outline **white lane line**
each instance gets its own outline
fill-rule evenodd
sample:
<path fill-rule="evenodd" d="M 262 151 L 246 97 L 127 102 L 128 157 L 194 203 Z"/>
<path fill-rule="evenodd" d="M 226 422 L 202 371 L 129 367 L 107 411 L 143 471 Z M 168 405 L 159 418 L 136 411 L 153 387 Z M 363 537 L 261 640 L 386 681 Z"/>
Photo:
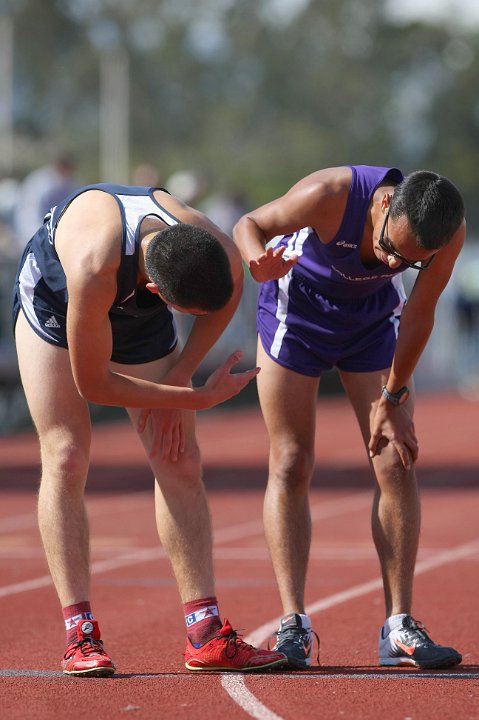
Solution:
<path fill-rule="evenodd" d="M 161 547 L 139 549 L 114 558 L 95 562 L 91 564 L 91 570 L 92 574 L 98 574 L 112 570 L 121 567 L 135 564 L 139 562 L 146 562 L 167 556 Z M 23 592 L 35 590 L 52 585 L 52 583 L 50 575 L 45 575 L 34 579 L 0 587 L 0 598 L 9 596 Z"/>
<path fill-rule="evenodd" d="M 258 720 L 282 720 L 282 718 L 264 705 L 245 685 L 242 675 L 224 674 L 221 677 L 221 684 L 228 694 L 234 701 L 238 705 L 250 716 Z"/>
<path fill-rule="evenodd" d="M 91 574 L 98 574 L 122 567 L 166 557 L 165 553 L 159 545 L 154 547 L 135 550 L 111 559 L 94 562 L 91 566 Z M 357 493 L 322 504 L 318 503 L 313 512 L 314 516 L 325 518 L 354 511 L 367 502 L 370 502 L 371 493 L 369 491 Z M 215 544 L 251 536 L 264 530 L 262 521 L 257 520 L 223 528 L 216 531 L 214 537 Z M 52 584 L 50 576 L 47 575 L 6 586 L 0 587 L 0 598 L 9 596 L 46 587 Z M 127 501 L 128 496 L 123 496 L 120 505 Z M 106 513 L 108 508 L 103 509 Z"/>
<path fill-rule="evenodd" d="M 264 717 L 264 706 L 259 699 L 257 709 L 254 702 L 255 696 L 246 688 L 243 675 L 232 676 L 224 673 L 221 679 L 222 686 L 229 696 L 252 717 L 260 720 Z M 306 607 L 306 614 L 313 615 L 320 611 L 334 607 L 342 603 L 382 588 L 382 579 L 378 578 L 367 582 L 360 584 L 311 604 Z M 453 562 L 473 556 L 479 552 L 479 539 L 442 552 L 438 552 L 435 556 L 417 563 L 415 573 L 417 575 Z M 245 638 L 245 642 L 253 645 L 259 646 L 276 631 L 279 623 L 279 618 L 276 618 L 258 628 Z M 273 716 L 279 720 L 284 720 L 280 717 Z"/>
<path fill-rule="evenodd" d="M 349 513 L 370 505 L 372 501 L 372 490 L 358 492 L 325 502 L 320 500 L 311 507 L 311 515 L 312 521 L 325 519 Z M 264 534 L 264 527 L 262 518 L 223 528 L 214 532 L 214 542 L 227 542 L 255 535 Z"/>
<path fill-rule="evenodd" d="M 102 504 L 96 503 L 90 507 L 88 506 L 92 496 L 87 496 L 86 500 L 89 517 L 95 517 L 114 512 L 123 511 L 131 512 L 134 507 L 143 505 L 147 502 L 152 502 L 153 494 L 145 491 L 136 493 L 118 495 Z M 15 531 L 30 528 L 37 528 L 38 523 L 36 511 L 28 513 L 0 518 L 0 533 Z"/>
<path fill-rule="evenodd" d="M 293 672 L 289 674 L 284 672 L 280 673 L 281 682 L 288 680 L 293 681 L 297 684 L 300 680 L 314 679 L 316 682 L 321 681 L 339 680 L 343 681 L 366 680 L 376 679 L 388 681 L 393 680 L 417 680 L 424 681 L 424 679 L 441 680 L 479 680 L 479 673 L 472 671 L 465 672 L 427 671 L 410 668 L 403 671 L 388 670 L 387 672 L 362 672 L 346 671 L 342 673 L 331 673 L 321 669 L 315 672 Z M 182 672 L 150 673 L 115 673 L 115 678 L 127 678 L 131 680 L 157 679 L 161 682 L 166 678 L 187 681 L 199 677 L 197 672 Z M 0 677 L 44 677 L 48 679 L 65 679 L 65 675 L 62 671 L 21 668 L 0 669 Z M 270 673 L 263 674 L 255 672 L 254 678 L 270 679 L 274 676 Z M 203 677 L 216 675 L 220 673 L 212 671 L 208 673 L 202 673 Z M 279 717 L 266 708 L 269 713 L 268 718 Z"/>

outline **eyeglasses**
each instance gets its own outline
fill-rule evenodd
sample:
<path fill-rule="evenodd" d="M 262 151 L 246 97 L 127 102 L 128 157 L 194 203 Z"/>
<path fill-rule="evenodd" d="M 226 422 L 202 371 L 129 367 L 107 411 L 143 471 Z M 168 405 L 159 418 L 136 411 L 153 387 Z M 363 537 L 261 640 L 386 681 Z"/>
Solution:
<path fill-rule="evenodd" d="M 428 268 L 432 262 L 435 256 L 435 254 L 425 261 L 409 261 L 392 247 L 384 238 L 384 236 L 389 216 L 389 209 L 386 214 L 385 218 L 379 238 L 378 243 L 382 250 L 384 250 L 388 255 L 392 255 L 398 259 L 407 266 L 416 270 L 424 270 Z"/>

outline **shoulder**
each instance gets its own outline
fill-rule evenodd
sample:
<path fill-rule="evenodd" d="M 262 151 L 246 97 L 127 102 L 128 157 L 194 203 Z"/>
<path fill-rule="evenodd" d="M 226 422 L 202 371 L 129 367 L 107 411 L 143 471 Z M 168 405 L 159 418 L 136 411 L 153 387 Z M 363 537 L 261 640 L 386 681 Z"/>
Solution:
<path fill-rule="evenodd" d="M 293 186 L 292 190 L 296 189 L 300 189 L 306 192 L 312 192 L 322 198 L 332 197 L 349 192 L 353 173 L 351 167 L 345 166 L 322 169 L 314 172 L 306 176 Z"/>
<path fill-rule="evenodd" d="M 70 272 L 83 272 L 100 273 L 108 269 L 115 270 L 119 265 L 121 254 L 121 244 L 123 229 L 121 214 L 117 201 L 111 194 L 97 189 L 89 189 L 74 198 L 58 221 L 55 238 L 55 247 L 66 274 Z"/>

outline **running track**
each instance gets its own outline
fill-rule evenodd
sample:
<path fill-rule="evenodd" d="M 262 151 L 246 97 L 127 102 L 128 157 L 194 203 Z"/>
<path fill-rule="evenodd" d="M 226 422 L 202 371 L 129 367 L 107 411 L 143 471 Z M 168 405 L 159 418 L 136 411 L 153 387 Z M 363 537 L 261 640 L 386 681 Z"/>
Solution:
<path fill-rule="evenodd" d="M 35 520 L 35 490 L 38 474 L 38 449 L 32 432 L 0 439 L 0 628 L 0 716 L 3 720 L 85 718 L 150 720 L 154 718 L 299 720 L 303 718 L 417 720 L 479 719 L 479 521 L 479 404 L 447 395 L 419 398 L 416 422 L 421 444 L 418 472 L 422 488 L 423 528 L 417 571 L 414 614 L 425 621 L 435 640 L 454 644 L 463 652 L 463 663 L 456 669 L 441 671 L 379 668 L 376 664 L 376 636 L 383 617 L 382 591 L 369 528 L 371 493 L 366 459 L 354 420 L 342 398 L 324 398 L 319 405 L 317 443 L 318 464 L 311 493 L 314 531 L 307 595 L 308 609 L 321 636 L 321 667 L 295 673 L 194 675 L 183 668 L 183 618 L 169 565 L 158 543 L 154 522 L 150 477 L 138 441 L 130 427 L 122 422 L 96 427 L 88 499 L 92 536 L 93 585 L 92 601 L 107 647 L 117 664 L 118 674 L 110 680 L 65 678 L 58 669 L 64 640 L 56 597 L 49 581 Z M 264 644 L 276 627 L 280 607 L 262 532 L 261 507 L 266 472 L 267 436 L 257 408 L 235 411 L 227 409 L 200 414 L 199 431 L 215 531 L 215 557 L 220 612 L 253 643 Z"/>

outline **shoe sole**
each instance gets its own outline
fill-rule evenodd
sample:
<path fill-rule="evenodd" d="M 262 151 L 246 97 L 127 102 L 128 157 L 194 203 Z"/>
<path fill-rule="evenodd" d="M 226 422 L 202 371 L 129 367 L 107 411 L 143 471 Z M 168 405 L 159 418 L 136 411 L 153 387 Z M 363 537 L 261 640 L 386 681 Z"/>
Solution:
<path fill-rule="evenodd" d="M 423 669 L 439 669 L 457 666 L 462 662 L 462 656 L 450 656 L 440 661 L 416 661 L 411 658 L 402 657 L 394 658 L 385 658 L 379 660 L 379 666 L 411 666 Z"/>
<path fill-rule="evenodd" d="M 98 668 L 83 670 L 72 670 L 74 671 L 63 670 L 63 673 L 68 676 L 81 677 L 108 677 L 112 676 L 115 672 L 115 668 Z"/>
<path fill-rule="evenodd" d="M 300 660 L 288 657 L 288 668 L 295 670 L 301 670 L 308 669 L 311 665 L 311 659 L 309 658 L 305 660 Z"/>
<path fill-rule="evenodd" d="M 186 669 L 193 671 L 199 671 L 234 672 L 252 672 L 272 669 L 287 668 L 287 662 L 285 658 L 284 660 L 280 660 L 260 666 L 236 668 L 231 667 L 211 666 L 193 666 L 186 662 L 185 665 Z"/>

